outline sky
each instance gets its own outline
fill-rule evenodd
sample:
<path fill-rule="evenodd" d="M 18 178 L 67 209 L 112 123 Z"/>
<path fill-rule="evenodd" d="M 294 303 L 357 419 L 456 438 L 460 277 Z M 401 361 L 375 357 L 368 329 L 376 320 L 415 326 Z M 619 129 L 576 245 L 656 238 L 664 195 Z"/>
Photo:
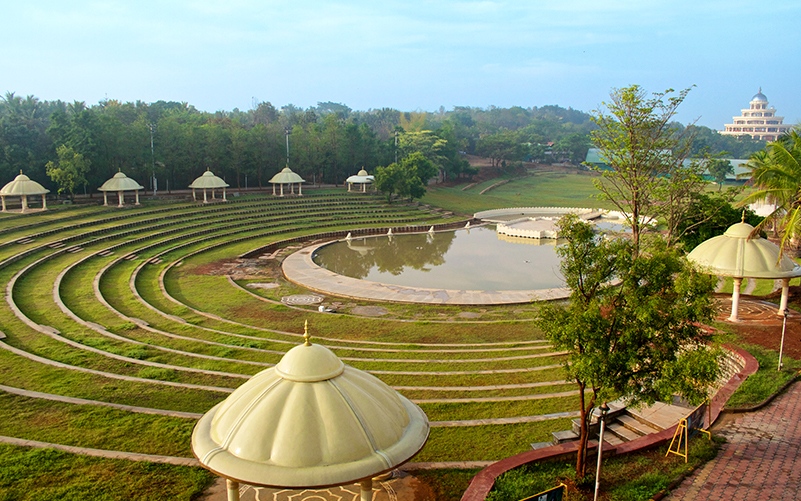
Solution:
<path fill-rule="evenodd" d="M 203 111 L 248 110 L 257 102 L 269 102 L 279 108 L 290 103 L 304 108 L 328 101 L 343 103 L 356 111 L 388 107 L 406 111 L 452 110 L 454 106 L 491 107 L 560 105 L 588 112 L 602 108 L 612 89 L 637 84 L 651 92 L 695 86 L 679 109 L 677 120 L 721 130 L 760 89 L 788 124 L 801 123 L 801 51 L 797 30 L 801 16 L 800 0 L 743 1 L 739 0 L 513 0 L 506 1 L 336 0 L 163 0 L 159 1 L 13 0 L 4 4 L 0 18 L 0 91 L 47 100 L 82 101 L 92 105 L 107 98 L 123 101 L 184 101 Z"/>

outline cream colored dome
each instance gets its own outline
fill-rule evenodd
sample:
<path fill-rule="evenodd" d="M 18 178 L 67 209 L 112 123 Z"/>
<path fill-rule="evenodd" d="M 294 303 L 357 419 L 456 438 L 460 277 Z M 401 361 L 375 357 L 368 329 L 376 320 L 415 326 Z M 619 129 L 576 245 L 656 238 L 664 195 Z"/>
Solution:
<path fill-rule="evenodd" d="M 112 192 L 140 190 L 144 189 L 144 187 L 131 178 L 128 177 L 120 171 L 114 175 L 111 179 L 107 180 L 102 186 L 97 189 L 100 191 L 108 191 Z"/>
<path fill-rule="evenodd" d="M 21 173 L 13 180 L 5 185 L 0 191 L 0 195 L 7 196 L 42 195 L 43 194 L 49 193 L 50 190 L 46 189 L 40 184 Z"/>
<path fill-rule="evenodd" d="M 194 180 L 189 186 L 189 188 L 198 189 L 218 189 L 230 186 L 223 179 L 215 175 L 209 170 L 207 170 L 199 177 Z"/>
<path fill-rule="evenodd" d="M 419 407 L 373 376 L 344 364 L 327 348 L 314 344 L 305 344 L 290 349 L 276 366 L 258 373 L 200 419 L 192 433 L 192 450 L 203 465 L 225 477 L 248 484 L 288 488 L 329 486 L 349 483 L 388 471 L 411 458 L 421 449 L 427 439 L 429 428 L 427 417 Z"/>
<path fill-rule="evenodd" d="M 801 276 L 801 267 L 797 266 L 792 260 L 786 257 L 779 258 L 780 250 L 777 245 L 763 238 L 749 238 L 755 228 L 748 223 L 742 222 L 730 226 L 724 234 L 711 238 L 700 244 L 687 255 L 688 259 L 705 268 L 712 273 L 722 276 L 760 278 L 770 278 L 774 279 Z"/>
<path fill-rule="evenodd" d="M 303 183 L 304 179 L 294 172 L 288 167 L 285 167 L 278 173 L 271 178 L 269 182 L 276 184 L 282 184 Z"/>

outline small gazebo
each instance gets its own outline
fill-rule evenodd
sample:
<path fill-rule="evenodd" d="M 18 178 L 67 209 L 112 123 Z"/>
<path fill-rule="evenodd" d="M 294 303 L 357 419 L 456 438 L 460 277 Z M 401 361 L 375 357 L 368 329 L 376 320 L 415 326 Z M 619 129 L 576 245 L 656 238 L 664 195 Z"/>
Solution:
<path fill-rule="evenodd" d="M 286 184 L 290 185 L 291 194 L 294 194 L 294 185 L 297 184 L 299 189 L 298 194 L 302 196 L 302 184 L 306 181 L 294 172 L 287 166 L 271 178 L 269 182 L 273 184 L 273 195 L 276 195 L 276 190 L 275 188 L 276 184 L 280 185 L 280 196 L 284 196 L 284 185 Z"/>
<path fill-rule="evenodd" d="M 211 190 L 211 197 L 212 201 L 216 200 L 215 195 L 215 190 L 222 189 L 222 200 L 227 202 L 226 193 L 226 189 L 229 185 L 221 178 L 215 175 L 209 170 L 207 169 L 202 175 L 194 180 L 189 186 L 192 190 L 193 200 L 197 200 L 195 189 L 203 189 L 203 203 L 209 203 L 207 196 L 207 190 Z"/>
<path fill-rule="evenodd" d="M 701 266 L 709 272 L 719 276 L 733 277 L 732 309 L 729 320 L 734 322 L 739 321 L 738 312 L 740 290 L 743 278 L 782 279 L 782 291 L 778 313 L 782 315 L 787 306 L 790 278 L 801 276 L 801 267 L 787 257 L 781 255 L 779 246 L 761 237 L 752 238 L 754 227 L 747 223 L 741 222 L 729 227 L 724 234 L 708 239 L 700 244 L 687 255 L 688 259 Z"/>
<path fill-rule="evenodd" d="M 139 198 L 139 190 L 143 190 L 145 188 L 133 179 L 128 177 L 120 171 L 98 188 L 99 191 L 103 192 L 104 200 L 104 206 L 108 206 L 108 192 L 116 192 L 118 196 L 118 203 L 117 207 L 124 207 L 124 191 L 135 191 L 135 205 L 140 205 Z"/>
<path fill-rule="evenodd" d="M 50 192 L 37 182 L 32 180 L 20 170 L 20 174 L 12 181 L 6 184 L 0 191 L 0 202 L 2 206 L 2 212 L 7 212 L 6 202 L 5 197 L 10 196 L 14 197 L 19 196 L 21 200 L 21 213 L 28 211 L 28 203 L 27 196 L 41 195 L 42 199 L 42 210 L 46 210 L 46 194 Z"/>
<path fill-rule="evenodd" d="M 346 182 L 348 186 L 348 192 L 352 191 L 352 187 L 354 184 L 361 185 L 361 192 L 366 192 L 368 185 L 372 185 L 375 179 L 373 175 L 368 175 L 368 173 L 363 167 L 358 173 L 347 178 Z"/>
<path fill-rule="evenodd" d="M 429 424 L 425 413 L 416 405 L 372 375 L 346 365 L 329 349 L 311 342 L 306 331 L 305 343 L 289 350 L 276 366 L 258 373 L 200 418 L 192 433 L 192 449 L 202 466 L 226 478 L 229 501 L 239 501 L 239 484 L 295 490 L 321 488 L 360 483 L 362 501 L 372 500 L 372 479 L 396 468 L 419 452 L 428 438 Z"/>

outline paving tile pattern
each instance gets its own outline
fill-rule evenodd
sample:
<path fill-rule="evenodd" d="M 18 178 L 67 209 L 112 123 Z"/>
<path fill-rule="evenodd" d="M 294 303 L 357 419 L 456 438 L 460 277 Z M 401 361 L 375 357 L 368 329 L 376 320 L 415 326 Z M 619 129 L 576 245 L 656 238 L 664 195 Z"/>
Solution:
<path fill-rule="evenodd" d="M 765 500 L 801 500 L 801 383 L 797 383 L 763 409 L 738 416 L 717 433 L 725 437 L 727 441 L 716 458 L 692 474 L 674 492 L 665 498 L 670 501 Z"/>

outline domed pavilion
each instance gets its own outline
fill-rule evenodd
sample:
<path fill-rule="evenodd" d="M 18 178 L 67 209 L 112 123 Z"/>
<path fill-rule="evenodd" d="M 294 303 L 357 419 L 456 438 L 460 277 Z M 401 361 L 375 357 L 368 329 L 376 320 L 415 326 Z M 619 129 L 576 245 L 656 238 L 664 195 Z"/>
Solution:
<path fill-rule="evenodd" d="M 429 424 L 425 413 L 416 405 L 370 374 L 346 365 L 330 349 L 312 343 L 306 330 L 305 343 L 289 350 L 276 366 L 258 373 L 200 418 L 192 433 L 192 449 L 202 466 L 227 479 L 229 501 L 239 501 L 239 484 L 295 490 L 321 488 L 360 483 L 362 500 L 372 500 L 372 479 L 394 469 L 418 453 L 428 438 Z"/>
<path fill-rule="evenodd" d="M 124 207 L 124 191 L 135 191 L 135 205 L 140 205 L 139 196 L 139 190 L 143 190 L 145 188 L 134 180 L 120 171 L 98 188 L 99 191 L 103 192 L 104 200 L 104 206 L 108 206 L 108 192 L 116 192 L 118 196 L 118 203 L 117 207 Z"/>
<path fill-rule="evenodd" d="M 194 180 L 189 186 L 192 190 L 193 200 L 197 200 L 196 195 L 196 189 L 203 189 L 203 203 L 209 203 L 207 196 L 207 190 L 211 190 L 211 200 L 216 202 L 215 194 L 215 190 L 222 189 L 222 200 L 227 202 L 226 193 L 226 189 L 229 185 L 221 178 L 215 175 L 209 170 L 207 169 L 202 175 Z"/>
<path fill-rule="evenodd" d="M 740 290 L 743 278 L 782 279 L 782 293 L 778 312 L 781 316 L 787 307 L 790 278 L 801 276 L 801 268 L 793 260 L 781 255 L 779 246 L 761 237 L 752 238 L 754 227 L 744 221 L 730 226 L 723 235 L 713 237 L 701 243 L 687 255 L 688 259 L 713 274 L 733 278 L 732 306 L 729 321 L 739 322 L 738 313 Z"/>
<path fill-rule="evenodd" d="M 298 194 L 302 196 L 302 185 L 305 181 L 303 178 L 294 172 L 287 166 L 271 178 L 269 182 L 273 184 L 273 195 L 276 195 L 276 184 L 280 186 L 280 196 L 284 197 L 284 185 L 289 185 L 290 187 L 291 194 L 294 194 L 294 185 L 297 184 L 299 189 Z"/>
<path fill-rule="evenodd" d="M 46 201 L 46 194 L 50 191 L 37 182 L 32 180 L 20 170 L 20 174 L 13 180 L 5 185 L 0 191 L 0 203 L 2 206 L 2 212 L 7 212 L 6 197 L 20 197 L 21 201 L 21 213 L 25 213 L 29 210 L 28 203 L 28 196 L 32 196 L 41 195 L 42 199 L 42 210 L 47 210 Z"/>
<path fill-rule="evenodd" d="M 368 185 L 372 185 L 375 179 L 373 175 L 368 175 L 368 172 L 363 168 L 355 175 L 351 176 L 346 179 L 346 182 L 348 186 L 348 192 L 352 191 L 352 187 L 354 184 L 361 185 L 361 192 L 366 192 Z"/>

